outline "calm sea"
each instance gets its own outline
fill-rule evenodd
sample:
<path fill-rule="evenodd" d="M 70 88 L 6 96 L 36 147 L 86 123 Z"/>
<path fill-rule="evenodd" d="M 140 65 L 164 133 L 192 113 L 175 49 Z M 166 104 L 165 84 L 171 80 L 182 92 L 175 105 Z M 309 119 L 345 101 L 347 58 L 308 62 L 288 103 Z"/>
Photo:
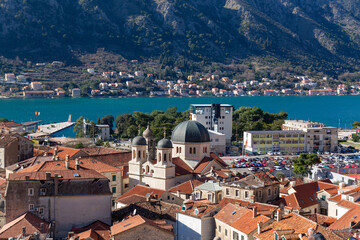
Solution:
<path fill-rule="evenodd" d="M 190 104 L 209 103 L 221 103 L 232 104 L 236 108 L 243 106 L 257 106 L 268 112 L 276 113 L 282 110 L 288 112 L 289 118 L 294 119 L 312 120 L 322 122 L 329 126 L 339 127 L 339 122 L 341 127 L 350 127 L 350 123 L 356 121 L 360 121 L 360 96 L 272 96 L 270 97 L 260 96 L 258 97 L 200 97 L 182 98 L 178 97 L 172 98 L 86 98 L 72 99 L 68 98 L 64 99 L 0 99 L 0 118 L 6 118 L 18 122 L 22 122 L 36 120 L 43 120 L 44 123 L 67 121 L 69 114 L 71 114 L 73 122 L 81 116 L 96 121 L 98 117 L 102 117 L 109 114 L 114 116 L 125 113 L 131 113 L 135 111 L 147 112 L 149 113 L 154 110 L 165 110 L 170 107 L 175 106 L 181 111 L 189 109 Z M 36 116 L 34 112 L 40 112 L 40 116 Z"/>

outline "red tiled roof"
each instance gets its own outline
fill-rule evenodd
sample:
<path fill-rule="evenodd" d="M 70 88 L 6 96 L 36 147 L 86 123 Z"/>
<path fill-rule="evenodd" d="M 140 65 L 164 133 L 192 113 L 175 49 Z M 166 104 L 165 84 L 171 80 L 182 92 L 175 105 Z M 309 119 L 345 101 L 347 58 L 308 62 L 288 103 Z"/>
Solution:
<path fill-rule="evenodd" d="M 334 222 L 329 228 L 332 229 L 340 229 L 349 228 L 350 226 L 350 222 L 357 223 L 360 221 L 360 204 L 352 202 L 346 200 L 342 200 L 336 204 L 345 208 L 349 209 L 345 214 Z"/>
<path fill-rule="evenodd" d="M 309 228 L 313 228 L 317 231 L 321 233 L 326 239 L 337 240 L 343 239 L 330 230 L 326 228 L 321 226 L 314 222 L 304 217 L 294 213 L 290 213 L 282 218 L 279 222 L 275 221 L 268 226 L 263 228 L 261 234 L 255 233 L 254 236 L 255 237 L 262 240 L 274 240 L 274 232 L 278 232 L 280 240 L 283 235 L 290 236 L 285 239 L 298 239 L 298 235 L 307 233 Z"/>
<path fill-rule="evenodd" d="M 8 181 L 25 181 L 27 176 L 30 180 L 46 180 L 46 173 L 48 172 L 50 173 L 52 178 L 54 178 L 56 173 L 59 179 L 107 179 L 106 177 L 94 170 L 55 170 L 57 171 L 37 172 L 13 173 L 9 175 Z"/>
<path fill-rule="evenodd" d="M 131 153 L 132 152 L 117 152 L 119 153 L 115 153 L 103 155 L 93 155 L 89 157 L 91 158 L 100 161 L 115 167 L 126 166 L 128 166 L 128 162 L 130 161 L 132 156 Z M 82 157 L 82 159 L 86 158 L 87 157 Z"/>
<path fill-rule="evenodd" d="M 147 187 L 142 185 L 138 185 L 128 191 L 114 201 L 120 202 L 120 200 L 121 200 L 132 195 L 147 196 L 145 195 L 149 194 L 152 196 L 157 196 L 157 198 L 161 198 L 159 197 L 166 191 L 164 190 Z"/>
<path fill-rule="evenodd" d="M 95 170 L 100 173 L 111 172 L 117 172 L 122 170 L 122 168 L 117 168 L 96 160 L 89 158 L 85 158 L 83 159 L 79 159 L 80 169 L 81 170 Z M 50 171 L 63 170 L 67 170 L 65 166 L 65 160 L 60 160 L 62 161 L 46 161 L 36 165 L 23 169 L 19 170 L 18 173 L 27 172 L 37 172 Z M 74 160 L 69 160 L 69 165 L 68 169 L 71 170 L 75 170 L 75 160 L 73 159 Z"/>
<path fill-rule="evenodd" d="M 1 122 L 0 124 L 0 128 L 9 128 L 21 126 L 21 124 L 11 121 L 7 121 L 9 122 Z"/>
<path fill-rule="evenodd" d="M 88 154 L 81 151 L 81 149 L 70 148 L 66 147 L 59 146 L 52 148 L 48 153 L 52 155 L 54 154 L 54 149 L 57 148 L 58 148 L 57 155 L 60 159 L 65 159 L 67 154 L 68 156 L 69 154 L 70 159 L 71 158 L 75 155 L 81 152 L 83 156 Z"/>
<path fill-rule="evenodd" d="M 190 166 L 185 163 L 181 158 L 177 157 L 175 158 L 173 158 L 172 161 L 175 165 L 175 173 L 177 176 L 182 175 L 192 174 L 193 172 L 193 171 L 190 167 Z"/>
<path fill-rule="evenodd" d="M 80 240 L 85 239 L 89 239 L 90 236 L 93 240 L 109 240 L 110 238 L 110 226 L 100 221 L 97 221 L 85 227 L 81 228 L 73 228 L 71 231 L 75 233 L 75 237 L 76 237 Z"/>
<path fill-rule="evenodd" d="M 293 188 L 296 192 L 284 197 L 284 199 L 278 202 L 278 203 L 282 202 L 286 204 L 286 206 L 297 209 L 308 208 L 306 207 L 312 206 L 319 203 L 317 199 L 317 192 L 321 190 L 324 190 L 330 193 L 336 194 L 338 187 L 339 186 L 323 181 L 314 181 L 316 182 L 312 182 L 303 184 L 293 187 Z"/>
<path fill-rule="evenodd" d="M 81 150 L 90 156 L 97 155 L 104 155 L 118 153 L 125 152 L 127 151 L 122 151 L 116 150 L 112 148 L 100 147 L 93 147 L 91 148 L 82 148 Z"/>
<path fill-rule="evenodd" d="M 178 212 L 181 213 L 189 215 L 194 217 L 201 218 L 206 215 L 210 213 L 219 209 L 220 209 L 218 204 L 211 204 L 211 202 L 207 200 L 199 200 L 195 201 L 191 200 L 187 200 L 189 201 L 182 203 L 186 206 L 186 210 L 184 211 L 182 210 Z M 198 211 L 198 214 L 195 213 L 195 209 L 199 210 Z"/>
<path fill-rule="evenodd" d="M 191 194 L 194 190 L 194 188 L 204 183 L 206 181 L 194 180 L 189 180 L 185 182 L 175 186 L 169 189 L 170 192 L 175 192 L 180 191 L 180 193 L 187 194 Z"/>
<path fill-rule="evenodd" d="M 248 208 L 252 208 L 255 206 L 256 206 L 258 214 L 266 215 L 267 216 L 271 216 L 271 215 L 280 208 L 278 206 L 269 204 L 256 202 L 254 203 L 250 203 L 250 202 L 237 199 L 227 198 L 226 197 L 222 199 L 219 204 L 221 208 L 225 207 L 227 204 L 231 203 L 231 204 L 239 206 Z"/>
<path fill-rule="evenodd" d="M 48 233 L 50 231 L 49 227 L 49 223 L 41 219 L 32 213 L 28 212 L 8 223 L 3 226 L 0 231 L 0 238 L 3 239 L 7 239 L 11 237 L 16 237 L 22 234 L 23 228 L 24 227 L 26 227 L 26 232 L 29 234 L 33 234 L 34 232 Z M 44 224 L 43 231 L 41 232 L 41 228 L 40 227 L 41 223 Z"/>
<path fill-rule="evenodd" d="M 121 222 L 117 223 L 112 226 L 111 227 L 111 235 L 114 236 L 118 234 L 141 225 L 146 224 L 150 225 L 158 229 L 170 233 L 168 234 L 174 236 L 174 232 L 167 230 L 172 228 L 166 224 L 162 223 L 164 222 L 159 222 L 151 220 L 139 215 L 135 215 L 128 218 Z"/>

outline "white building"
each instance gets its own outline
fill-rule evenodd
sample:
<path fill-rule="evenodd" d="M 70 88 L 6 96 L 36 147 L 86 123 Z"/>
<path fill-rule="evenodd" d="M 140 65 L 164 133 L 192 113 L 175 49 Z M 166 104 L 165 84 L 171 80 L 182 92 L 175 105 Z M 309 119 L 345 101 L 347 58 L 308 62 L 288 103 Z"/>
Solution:
<path fill-rule="evenodd" d="M 5 81 L 9 83 L 15 83 L 16 77 L 15 79 L 15 74 L 11 73 L 6 73 L 5 76 Z"/>
<path fill-rule="evenodd" d="M 210 137 L 210 142 L 211 140 L 210 146 L 210 150 L 213 152 L 225 154 L 226 152 L 226 135 L 222 133 L 213 131 L 212 130 L 208 130 Z"/>
<path fill-rule="evenodd" d="M 206 129 L 225 134 L 227 147 L 231 145 L 232 129 L 232 124 L 233 106 L 228 104 L 191 104 L 190 108 L 191 114 L 191 119 L 199 122 L 204 125 Z"/>
<path fill-rule="evenodd" d="M 42 85 L 41 82 L 31 82 L 30 86 L 32 90 L 37 91 L 41 90 L 42 89 Z"/>

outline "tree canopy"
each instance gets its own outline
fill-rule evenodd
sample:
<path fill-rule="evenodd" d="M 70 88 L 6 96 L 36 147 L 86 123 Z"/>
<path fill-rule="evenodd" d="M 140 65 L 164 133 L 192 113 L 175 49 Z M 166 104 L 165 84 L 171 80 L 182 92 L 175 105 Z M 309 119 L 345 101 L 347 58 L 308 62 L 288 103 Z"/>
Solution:
<path fill-rule="evenodd" d="M 281 127 L 288 115 L 285 111 L 281 111 L 277 114 L 269 113 L 264 111 L 258 107 L 241 107 L 234 111 L 233 118 L 233 133 L 236 134 L 236 132 L 240 134 L 244 131 L 257 130 L 259 131 L 264 130 L 281 130 Z"/>
<path fill-rule="evenodd" d="M 292 159 L 293 167 L 294 165 L 293 172 L 296 174 L 304 175 L 312 173 L 311 172 L 311 170 L 312 166 L 321 162 L 320 158 L 317 155 L 313 153 L 310 154 L 306 153 L 301 153 L 299 156 L 299 157 Z"/>

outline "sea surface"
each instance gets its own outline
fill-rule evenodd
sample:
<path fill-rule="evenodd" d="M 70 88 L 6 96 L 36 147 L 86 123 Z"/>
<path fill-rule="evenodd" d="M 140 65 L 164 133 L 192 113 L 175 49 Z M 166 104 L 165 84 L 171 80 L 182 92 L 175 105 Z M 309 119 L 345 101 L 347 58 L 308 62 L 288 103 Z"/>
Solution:
<path fill-rule="evenodd" d="M 243 106 L 257 106 L 268 112 L 277 113 L 282 110 L 288 113 L 290 119 L 299 119 L 323 122 L 328 126 L 341 127 L 350 127 L 350 123 L 356 121 L 360 121 L 360 96 L 347 95 L 345 96 L 281 96 L 233 97 L 177 97 L 167 98 L 163 97 L 143 98 L 139 97 L 119 98 L 81 98 L 73 99 L 69 98 L 57 99 L 0 99 L 0 118 L 5 118 L 18 122 L 22 122 L 38 120 L 43 120 L 42 124 L 67 121 L 69 114 L 71 114 L 73 122 L 81 116 L 95 121 L 100 117 L 111 114 L 115 119 L 118 114 L 129 113 L 136 111 L 146 112 L 150 113 L 154 110 L 165 110 L 170 107 L 175 106 L 181 111 L 189 110 L 190 104 L 203 104 L 218 103 L 231 104 L 236 108 Z M 35 115 L 35 112 L 40 112 L 40 115 Z"/>

